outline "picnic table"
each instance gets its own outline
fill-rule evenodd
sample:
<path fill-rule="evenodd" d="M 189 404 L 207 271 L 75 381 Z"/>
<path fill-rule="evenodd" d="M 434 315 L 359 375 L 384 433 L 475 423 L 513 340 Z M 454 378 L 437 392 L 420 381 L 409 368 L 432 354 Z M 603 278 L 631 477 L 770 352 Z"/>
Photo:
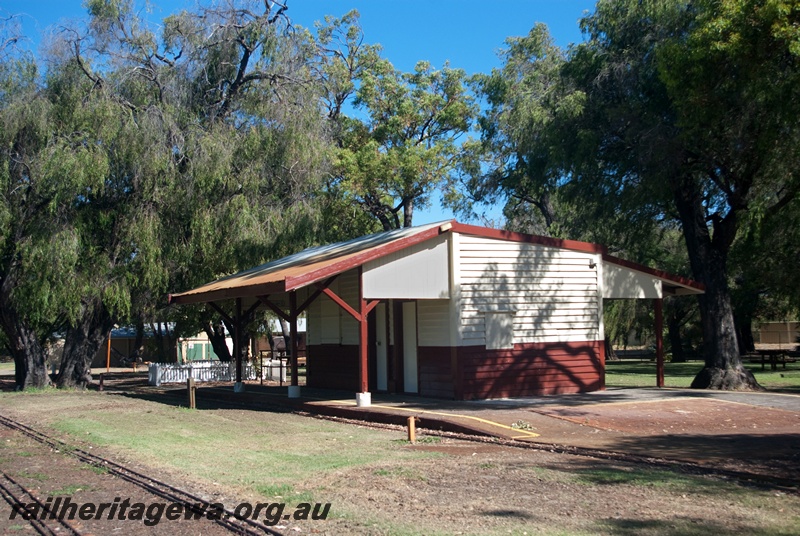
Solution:
<path fill-rule="evenodd" d="M 756 353 L 759 357 L 761 362 L 762 370 L 764 370 L 766 362 L 770 362 L 771 370 L 777 370 L 778 363 L 782 363 L 784 370 L 786 367 L 786 362 L 796 362 L 795 358 L 791 356 L 789 351 L 782 349 L 757 349 Z"/>

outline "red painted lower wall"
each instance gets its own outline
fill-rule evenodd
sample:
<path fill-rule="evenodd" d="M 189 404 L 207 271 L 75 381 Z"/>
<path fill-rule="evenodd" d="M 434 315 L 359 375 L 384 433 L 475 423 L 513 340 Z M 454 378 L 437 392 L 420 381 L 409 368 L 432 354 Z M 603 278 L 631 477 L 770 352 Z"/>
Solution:
<path fill-rule="evenodd" d="M 586 392 L 604 389 L 605 359 L 603 341 L 515 344 L 513 349 L 499 350 L 488 350 L 481 346 L 457 347 L 418 347 L 418 383 L 420 396 L 451 399 L 476 399 L 530 396 L 550 394 Z M 358 391 L 358 346 L 313 345 L 308 347 L 307 384 L 312 387 Z"/>
<path fill-rule="evenodd" d="M 587 392 L 604 389 L 605 361 L 603 341 L 515 344 L 513 349 L 501 350 L 488 350 L 483 347 L 458 347 L 458 362 L 461 372 L 460 399 L 476 399 L 530 396 L 550 394 Z"/>
<path fill-rule="evenodd" d="M 307 385 L 310 387 L 348 390 L 356 392 L 360 390 L 359 385 L 358 346 L 344 346 L 336 344 L 329 345 L 308 345 L 307 350 Z"/>

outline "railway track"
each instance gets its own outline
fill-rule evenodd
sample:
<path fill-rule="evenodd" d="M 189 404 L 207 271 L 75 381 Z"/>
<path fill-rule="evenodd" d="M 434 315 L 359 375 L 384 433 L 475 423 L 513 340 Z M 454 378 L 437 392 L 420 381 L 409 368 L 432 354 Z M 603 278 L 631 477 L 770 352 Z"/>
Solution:
<path fill-rule="evenodd" d="M 37 533 L 44 536 L 69 535 L 80 536 L 81 534 L 78 530 L 66 521 L 58 518 L 48 505 L 42 502 L 30 491 L 4 472 L 0 472 L 0 496 L 14 509 L 21 504 L 38 504 L 38 512 L 44 515 L 33 516 L 29 519 L 24 519 L 29 522 Z"/>
<path fill-rule="evenodd" d="M 82 462 L 102 469 L 157 496 L 170 502 L 184 504 L 190 507 L 198 504 L 204 513 L 209 509 L 216 509 L 210 502 L 196 495 L 133 469 L 124 465 L 75 447 L 7 417 L 0 415 L 1 424 L 53 449 L 74 457 Z M 229 509 L 225 509 L 216 516 L 206 517 L 232 533 L 250 536 L 259 536 L 266 534 L 281 536 L 281 533 L 268 526 L 251 519 L 242 519 Z M 22 503 L 40 502 L 10 477 L 4 473 L 0 483 L 0 494 L 11 505 Z M 80 535 L 77 531 L 66 522 L 60 522 L 69 532 L 62 530 L 55 531 L 44 523 L 41 528 L 34 524 L 34 520 L 28 520 L 40 534 L 71 534 Z"/>
<path fill-rule="evenodd" d="M 705 465 L 685 460 L 643 455 L 626 452 L 559 444 L 517 440 L 430 429 L 424 429 L 425 434 L 451 438 L 466 441 L 530 450 L 536 450 L 554 453 L 639 464 L 701 476 L 712 476 L 734 481 L 744 485 L 766 489 L 774 489 L 788 493 L 800 495 L 800 486 L 795 478 L 744 471 L 740 471 Z M 299 415 L 371 428 L 404 431 L 404 426 L 345 417 L 332 416 L 311 412 L 285 405 L 273 400 L 251 401 L 244 403 L 231 400 L 225 397 L 213 396 L 214 405 L 232 408 L 251 409 L 255 407 L 279 409 Z M 185 395 L 174 391 L 163 390 L 158 393 L 159 397 L 185 402 Z M 128 391 L 152 395 L 152 391 L 135 387 Z"/>

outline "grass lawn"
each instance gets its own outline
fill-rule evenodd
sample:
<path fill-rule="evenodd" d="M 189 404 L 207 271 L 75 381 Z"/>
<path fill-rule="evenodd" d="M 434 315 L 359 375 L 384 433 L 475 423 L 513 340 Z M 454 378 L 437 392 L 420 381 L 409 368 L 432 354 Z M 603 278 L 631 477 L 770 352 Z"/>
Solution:
<path fill-rule="evenodd" d="M 323 502 L 332 504 L 330 520 L 284 527 L 282 532 L 403 536 L 464 534 L 497 535 L 661 535 L 795 534 L 800 518 L 800 498 L 792 494 L 746 487 L 720 479 L 628 463 L 536 451 L 528 451 L 442 439 L 436 444 L 410 448 L 402 431 L 376 430 L 279 412 L 238 409 L 191 410 L 129 396 L 44 390 L 30 393 L 0 393 L 3 413 L 65 437 L 71 443 L 125 460 L 163 479 L 225 498 L 230 505 L 243 501 Z M 11 434 L 0 445 L 0 461 L 26 455 L 24 439 Z M 31 470 L 27 461 L 22 465 L 28 478 L 46 474 L 46 466 Z M 626 364 L 639 369 L 642 377 L 649 363 Z"/>
<path fill-rule="evenodd" d="M 606 362 L 606 387 L 650 387 L 655 386 L 656 378 L 656 364 L 654 360 L 625 359 L 625 360 Z M 768 365 L 762 372 L 760 364 L 746 363 L 746 367 L 753 373 L 760 384 L 767 389 L 800 393 L 800 363 L 789 363 L 784 370 L 781 364 L 776 371 L 771 371 Z M 697 373 L 704 366 L 699 360 L 686 363 L 665 363 L 665 387 L 688 388 Z"/>

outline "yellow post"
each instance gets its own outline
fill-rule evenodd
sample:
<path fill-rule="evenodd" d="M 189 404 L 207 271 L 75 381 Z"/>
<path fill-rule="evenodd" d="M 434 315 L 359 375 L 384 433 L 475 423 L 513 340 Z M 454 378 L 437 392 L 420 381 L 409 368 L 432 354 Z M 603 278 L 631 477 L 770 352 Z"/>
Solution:
<path fill-rule="evenodd" d="M 416 418 L 412 416 L 408 418 L 408 440 L 411 444 L 415 443 L 415 422 Z"/>
<path fill-rule="evenodd" d="M 107 373 L 110 372 L 110 363 L 111 343 L 111 332 L 109 332 L 108 342 L 107 349 Z"/>

